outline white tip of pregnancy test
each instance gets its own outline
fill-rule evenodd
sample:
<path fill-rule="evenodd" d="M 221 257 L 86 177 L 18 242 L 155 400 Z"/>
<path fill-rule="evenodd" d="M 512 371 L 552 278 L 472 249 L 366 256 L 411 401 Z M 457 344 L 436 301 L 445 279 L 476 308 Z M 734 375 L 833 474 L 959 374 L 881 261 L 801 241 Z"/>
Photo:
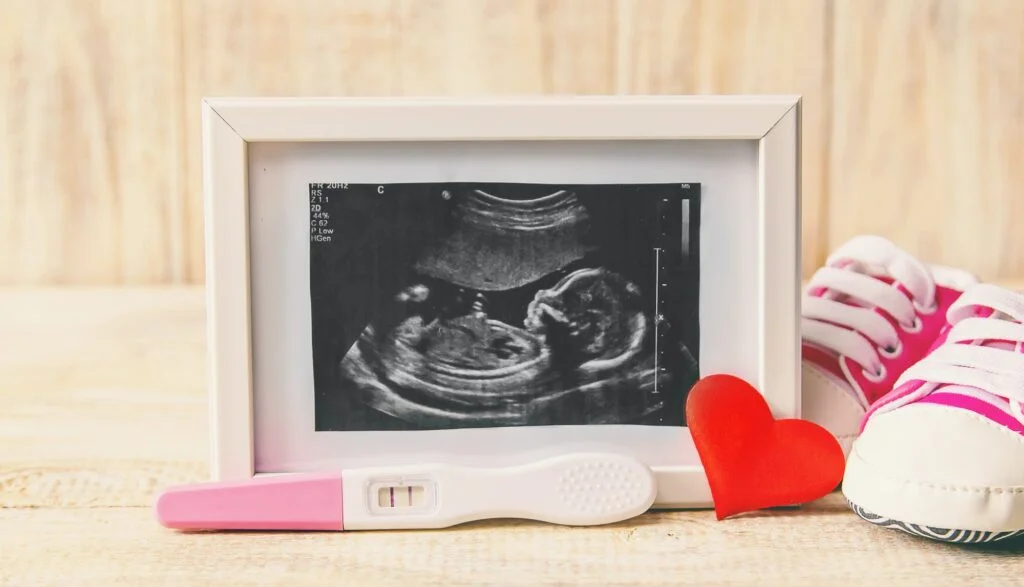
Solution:
<path fill-rule="evenodd" d="M 579 526 L 608 524 L 626 520 L 644 513 L 653 505 L 657 494 L 656 482 L 652 469 L 633 458 L 611 453 L 577 453 L 547 459 L 524 467 L 524 475 L 536 475 L 535 483 L 529 484 L 537 489 L 538 495 L 522 496 L 533 503 L 531 518 L 550 523 Z"/>

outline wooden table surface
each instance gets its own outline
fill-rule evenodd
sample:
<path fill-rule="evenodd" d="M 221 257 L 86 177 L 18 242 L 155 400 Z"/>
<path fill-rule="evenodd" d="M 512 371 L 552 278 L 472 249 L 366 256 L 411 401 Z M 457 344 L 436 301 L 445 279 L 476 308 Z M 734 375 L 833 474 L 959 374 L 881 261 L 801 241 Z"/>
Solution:
<path fill-rule="evenodd" d="M 612 526 L 576 529 L 523 522 L 476 523 L 441 531 L 301 534 L 178 534 L 155 523 L 151 507 L 156 492 L 168 484 L 205 480 L 208 441 L 204 376 L 204 303 L 202 289 L 0 290 L 0 587 L 47 585 L 374 585 L 812 585 L 1007 585 L 1024 583 L 1024 543 L 989 549 L 946 546 L 875 528 L 854 518 L 838 493 L 794 511 L 757 513 L 719 522 L 709 511 L 654 513 Z"/>

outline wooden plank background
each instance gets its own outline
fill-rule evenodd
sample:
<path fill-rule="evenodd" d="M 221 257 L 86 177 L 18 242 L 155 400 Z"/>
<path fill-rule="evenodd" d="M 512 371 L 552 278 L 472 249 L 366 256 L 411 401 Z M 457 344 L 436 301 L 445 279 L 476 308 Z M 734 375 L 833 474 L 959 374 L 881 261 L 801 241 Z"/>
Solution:
<path fill-rule="evenodd" d="M 1024 231 L 1014 229 L 1024 215 L 1024 4 L 1019 0 L 244 0 L 36 0 L 0 0 L 0 225 L 0 284 L 137 284 L 202 283 L 203 275 L 199 102 L 204 95 L 402 95 L 712 93 L 798 93 L 804 95 L 804 273 L 809 274 L 833 247 L 854 234 L 873 231 L 890 237 L 927 261 L 963 266 L 987 279 L 1024 277 Z"/>

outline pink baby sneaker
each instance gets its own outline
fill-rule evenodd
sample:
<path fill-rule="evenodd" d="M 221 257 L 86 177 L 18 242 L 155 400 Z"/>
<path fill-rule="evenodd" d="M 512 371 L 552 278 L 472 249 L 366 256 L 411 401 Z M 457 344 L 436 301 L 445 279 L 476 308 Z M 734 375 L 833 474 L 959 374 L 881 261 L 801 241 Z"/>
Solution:
<path fill-rule="evenodd" d="M 952 268 L 924 264 L 882 237 L 866 235 L 852 239 L 837 249 L 811 278 L 802 302 L 802 418 L 819 424 L 834 434 L 847 454 L 858 432 L 860 421 L 872 403 L 891 390 L 896 379 L 909 367 L 925 355 L 945 325 L 945 312 L 965 289 L 977 283 L 975 276 Z"/>
<path fill-rule="evenodd" d="M 901 375 L 894 385 L 894 390 L 878 401 L 865 416 L 860 435 L 849 454 L 842 490 L 856 514 L 872 523 L 944 542 L 967 543 L 992 542 L 1024 534 L 1024 326 L 1024 295 L 982 283 L 968 290 L 946 312 L 949 323 L 932 352 Z"/>

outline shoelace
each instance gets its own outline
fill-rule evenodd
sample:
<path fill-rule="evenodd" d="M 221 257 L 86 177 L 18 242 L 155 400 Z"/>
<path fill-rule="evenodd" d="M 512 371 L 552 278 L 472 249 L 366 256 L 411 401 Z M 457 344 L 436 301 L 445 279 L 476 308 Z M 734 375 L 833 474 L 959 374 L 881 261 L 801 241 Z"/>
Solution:
<path fill-rule="evenodd" d="M 825 265 L 812 276 L 807 291 L 825 287 L 835 294 L 847 296 L 860 305 L 852 305 L 828 296 L 823 297 L 804 294 L 802 302 L 802 337 L 806 341 L 832 351 L 859 364 L 869 379 L 879 381 L 886 375 L 881 357 L 896 357 L 902 352 L 899 334 L 890 321 L 873 310 L 879 308 L 895 318 L 904 331 L 912 333 L 920 330 L 922 324 L 917 314 L 928 314 L 935 311 L 935 281 L 924 265 L 885 239 L 871 236 L 863 236 L 851 240 L 830 256 Z M 895 281 L 892 286 L 860 270 L 865 266 L 878 266 Z M 912 301 L 893 285 L 902 285 L 913 295 Z"/>
<path fill-rule="evenodd" d="M 985 283 L 970 288 L 950 308 L 946 316 L 952 327 L 944 344 L 904 372 L 897 381 L 894 387 L 916 380 L 938 385 L 951 384 L 977 388 L 1009 400 L 1011 414 L 1024 424 L 1024 354 L 1020 353 L 1024 340 L 1024 296 Z M 999 341 L 1015 343 L 1013 350 L 980 346 L 985 341 Z M 976 317 L 976 311 L 979 307 L 995 312 L 988 318 Z"/>

